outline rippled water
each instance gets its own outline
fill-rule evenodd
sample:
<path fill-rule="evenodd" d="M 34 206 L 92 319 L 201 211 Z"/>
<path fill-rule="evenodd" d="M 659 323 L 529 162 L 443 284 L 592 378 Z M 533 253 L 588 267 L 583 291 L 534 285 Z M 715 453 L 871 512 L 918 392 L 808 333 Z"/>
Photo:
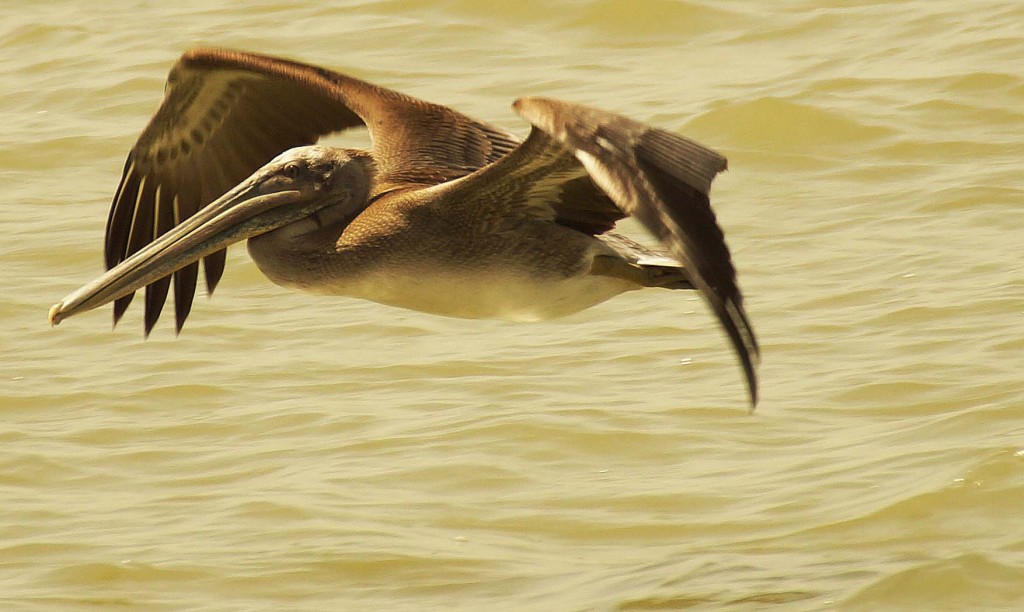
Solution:
<path fill-rule="evenodd" d="M 0 19 L 0 174 L 0 313 L 4 321 L 0 366 L 0 607 L 7 609 L 427 609 L 604 610 L 731 609 L 1022 609 L 1024 600 L 1024 4 L 1015 1 L 779 2 L 368 0 L 331 3 L 68 2 L 4 3 Z M 100 271 L 102 226 L 125 153 L 158 103 L 167 69 L 183 49 L 203 43 L 279 54 L 342 69 L 525 133 L 508 104 L 519 95 L 542 94 L 598 105 L 696 138 L 730 156 L 730 171 L 716 182 L 713 200 L 729 240 L 764 352 L 762 405 L 748 415 L 738 367 L 712 317 L 695 296 L 655 291 L 628 294 L 564 321 L 528 325 L 442 319 L 351 300 L 296 294 L 271 285 L 236 247 L 216 298 L 199 300 L 180 338 L 167 320 L 143 343 L 137 306 L 113 333 L 105 310 L 49 328 L 46 308 Z"/>

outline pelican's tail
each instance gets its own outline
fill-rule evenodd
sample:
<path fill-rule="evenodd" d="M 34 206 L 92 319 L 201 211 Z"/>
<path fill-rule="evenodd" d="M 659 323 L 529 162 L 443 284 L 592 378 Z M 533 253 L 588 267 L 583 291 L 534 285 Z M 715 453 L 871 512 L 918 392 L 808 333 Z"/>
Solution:
<path fill-rule="evenodd" d="M 604 272 L 596 270 L 594 272 L 627 278 L 643 287 L 655 287 L 671 289 L 695 289 L 684 266 L 662 250 L 648 247 L 619 234 L 609 232 L 596 237 L 602 242 L 610 247 L 618 254 L 619 258 L 610 258 L 604 262 Z"/>
<path fill-rule="evenodd" d="M 643 286 L 650 287 L 655 287 L 669 289 L 677 289 L 694 290 L 695 288 L 688 276 L 685 269 L 680 264 L 670 265 L 647 264 L 642 262 L 638 262 L 640 266 L 646 275 L 646 281 Z"/>

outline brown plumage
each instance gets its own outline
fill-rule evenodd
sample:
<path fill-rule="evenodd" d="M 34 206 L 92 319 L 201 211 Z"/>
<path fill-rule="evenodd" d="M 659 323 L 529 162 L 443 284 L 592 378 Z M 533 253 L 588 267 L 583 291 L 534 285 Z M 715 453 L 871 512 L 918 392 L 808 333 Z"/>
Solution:
<path fill-rule="evenodd" d="M 202 258 L 209 292 L 223 273 L 225 246 L 247 238 L 254 261 L 275 282 L 308 290 L 358 297 L 443 315 L 533 320 L 566 315 L 625 291 L 650 286 L 699 289 L 722 324 L 741 361 L 754 404 L 759 350 L 745 311 L 730 254 L 707 198 L 712 179 L 727 166 L 724 157 L 686 138 L 608 112 L 545 98 L 520 98 L 513 107 L 534 126 L 525 141 L 453 110 L 325 69 L 281 59 L 233 51 L 200 49 L 187 52 L 171 70 L 163 103 L 130 152 L 108 218 L 105 244 L 106 274 L 67 297 L 50 311 L 52 323 L 113 300 L 115 322 L 123 315 L 136 289 L 146 286 L 145 329 L 147 334 L 159 317 L 173 278 L 177 330 L 189 315 Z M 370 152 L 309 146 L 328 133 L 360 126 L 367 127 L 374 147 Z M 626 215 L 632 215 L 662 243 L 668 252 L 653 252 L 609 231 Z"/>

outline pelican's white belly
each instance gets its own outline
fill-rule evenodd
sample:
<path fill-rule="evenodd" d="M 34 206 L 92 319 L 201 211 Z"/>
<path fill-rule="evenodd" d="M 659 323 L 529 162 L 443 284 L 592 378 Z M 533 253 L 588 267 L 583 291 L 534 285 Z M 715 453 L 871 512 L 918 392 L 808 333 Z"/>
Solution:
<path fill-rule="evenodd" d="M 565 277 L 489 273 L 481 271 L 461 274 L 433 271 L 420 274 L 379 273 L 355 283 L 347 283 L 342 287 L 316 287 L 315 292 L 357 297 L 397 307 L 451 317 L 500 319 L 514 321 L 538 321 L 563 317 L 595 305 L 623 292 L 640 288 L 635 284 L 621 279 L 587 274 Z"/>

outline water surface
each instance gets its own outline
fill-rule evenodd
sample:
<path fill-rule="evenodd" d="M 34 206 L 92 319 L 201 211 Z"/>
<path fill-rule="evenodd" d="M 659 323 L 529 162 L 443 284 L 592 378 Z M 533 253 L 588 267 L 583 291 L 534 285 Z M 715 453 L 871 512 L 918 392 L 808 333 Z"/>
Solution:
<path fill-rule="evenodd" d="M 6 609 L 378 609 L 651 610 L 684 609 L 1018 609 L 1024 601 L 1024 172 L 1024 5 L 1016 1 L 593 1 L 354 0 L 333 3 L 259 2 L 5 2 L 0 23 L 0 174 L 0 339 L 0 605 Z M 728 155 L 731 170 L 717 179 L 712 199 L 728 238 L 763 350 L 761 407 L 748 414 L 739 369 L 714 319 L 695 295 L 654 291 L 625 295 L 566 320 L 536 324 L 449 320 L 352 300 L 298 294 L 269 284 L 237 246 L 215 298 L 199 299 L 180 338 L 167 319 L 143 342 L 137 305 L 113 333 L 106 308 L 48 328 L 47 307 L 100 271 L 102 226 L 127 150 L 159 102 L 167 70 L 182 50 L 195 45 L 233 46 L 318 63 L 443 103 L 522 134 L 527 130 L 508 105 L 520 95 L 548 95 L 600 106 L 698 139 Z"/>

